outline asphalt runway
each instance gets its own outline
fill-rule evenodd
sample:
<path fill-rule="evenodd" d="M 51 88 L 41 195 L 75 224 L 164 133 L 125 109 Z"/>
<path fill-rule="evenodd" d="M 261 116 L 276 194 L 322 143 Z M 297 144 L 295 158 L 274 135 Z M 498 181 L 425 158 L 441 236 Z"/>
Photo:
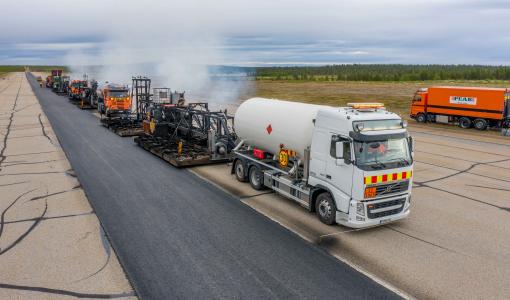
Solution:
<path fill-rule="evenodd" d="M 136 146 L 131 138 L 120 138 L 100 125 L 97 118 L 90 112 L 82 111 L 70 103 L 66 97 L 56 95 L 48 89 L 39 87 L 29 74 L 29 80 L 86 194 L 103 226 L 118 257 L 139 297 L 145 299 L 208 298 L 252 298 L 363 299 L 399 298 L 397 295 L 333 257 L 321 248 L 306 241 L 243 203 L 236 198 L 188 171 L 176 169 Z"/>

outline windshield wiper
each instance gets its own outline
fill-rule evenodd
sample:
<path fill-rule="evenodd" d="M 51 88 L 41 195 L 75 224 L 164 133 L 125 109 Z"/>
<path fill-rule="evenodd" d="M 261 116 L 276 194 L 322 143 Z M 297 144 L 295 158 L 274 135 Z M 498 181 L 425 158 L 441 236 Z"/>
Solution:
<path fill-rule="evenodd" d="M 370 165 L 370 167 L 372 167 L 374 169 L 379 169 L 386 168 L 386 165 L 384 163 L 377 161 L 375 163 Z"/>
<path fill-rule="evenodd" d="M 402 165 L 406 166 L 410 165 L 410 161 L 406 160 L 408 159 L 402 158 L 398 158 L 398 159 L 387 161 L 388 162 L 398 162 L 400 164 L 404 164 Z"/>

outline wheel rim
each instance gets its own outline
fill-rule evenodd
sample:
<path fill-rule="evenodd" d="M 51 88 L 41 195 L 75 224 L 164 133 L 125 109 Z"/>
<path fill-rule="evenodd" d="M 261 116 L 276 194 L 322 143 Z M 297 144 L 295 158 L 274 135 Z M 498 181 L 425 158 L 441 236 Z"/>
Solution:
<path fill-rule="evenodd" d="M 319 203 L 319 205 L 318 210 L 321 217 L 326 218 L 328 218 L 331 214 L 331 210 L 332 210 L 331 206 L 329 202 L 325 200 L 324 200 Z"/>
<path fill-rule="evenodd" d="M 238 163 L 240 162 L 236 163 L 236 173 L 238 177 L 239 178 L 243 178 L 244 176 L 244 172 L 243 168 L 242 163 Z"/>
<path fill-rule="evenodd" d="M 251 173 L 251 179 L 252 183 L 256 186 L 259 186 L 260 184 L 260 177 L 257 171 L 258 170 L 253 170 Z"/>

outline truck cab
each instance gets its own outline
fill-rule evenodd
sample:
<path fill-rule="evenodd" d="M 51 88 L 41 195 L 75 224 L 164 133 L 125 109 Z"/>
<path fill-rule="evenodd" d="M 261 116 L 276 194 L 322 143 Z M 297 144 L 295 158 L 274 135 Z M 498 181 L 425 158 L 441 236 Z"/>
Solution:
<path fill-rule="evenodd" d="M 411 110 L 410 117 L 417 120 L 419 122 L 426 122 L 427 107 L 428 93 L 428 89 L 426 88 L 419 88 L 415 93 L 412 100 Z"/>
<path fill-rule="evenodd" d="M 128 116 L 131 112 L 131 98 L 127 86 L 112 84 L 107 84 L 98 90 L 97 97 L 98 95 L 98 110 L 102 115 L 106 115 L 106 117 L 119 117 Z"/>
<path fill-rule="evenodd" d="M 354 228 L 373 226 L 404 218 L 409 214 L 410 194 L 412 183 L 412 141 L 408 135 L 405 124 L 398 115 L 373 106 L 354 106 L 353 107 L 339 110 L 320 110 L 317 115 L 310 153 L 309 173 L 308 184 L 316 189 L 324 190 L 331 194 L 336 206 L 335 222 Z M 325 202 L 315 206 L 319 213 L 328 214 L 332 208 Z"/>

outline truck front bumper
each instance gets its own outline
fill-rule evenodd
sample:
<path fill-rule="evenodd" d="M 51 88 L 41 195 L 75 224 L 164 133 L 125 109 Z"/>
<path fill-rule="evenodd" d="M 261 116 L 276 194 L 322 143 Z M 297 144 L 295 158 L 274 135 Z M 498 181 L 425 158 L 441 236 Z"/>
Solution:
<path fill-rule="evenodd" d="M 389 223 L 406 218 L 410 213 L 410 195 L 402 195 L 381 200 L 377 200 L 368 202 L 364 202 L 352 200 L 350 204 L 349 212 L 348 214 L 338 211 L 336 215 L 336 223 L 352 228 L 365 228 L 383 225 Z M 398 211 L 398 204 L 393 207 L 399 212 L 392 214 L 384 214 L 384 212 L 390 212 L 392 208 L 391 206 L 387 206 L 380 208 L 370 209 L 369 206 L 376 204 L 387 203 L 399 200 L 403 199 L 402 209 Z M 358 206 L 363 206 L 363 211 L 356 208 L 362 208 Z"/>

